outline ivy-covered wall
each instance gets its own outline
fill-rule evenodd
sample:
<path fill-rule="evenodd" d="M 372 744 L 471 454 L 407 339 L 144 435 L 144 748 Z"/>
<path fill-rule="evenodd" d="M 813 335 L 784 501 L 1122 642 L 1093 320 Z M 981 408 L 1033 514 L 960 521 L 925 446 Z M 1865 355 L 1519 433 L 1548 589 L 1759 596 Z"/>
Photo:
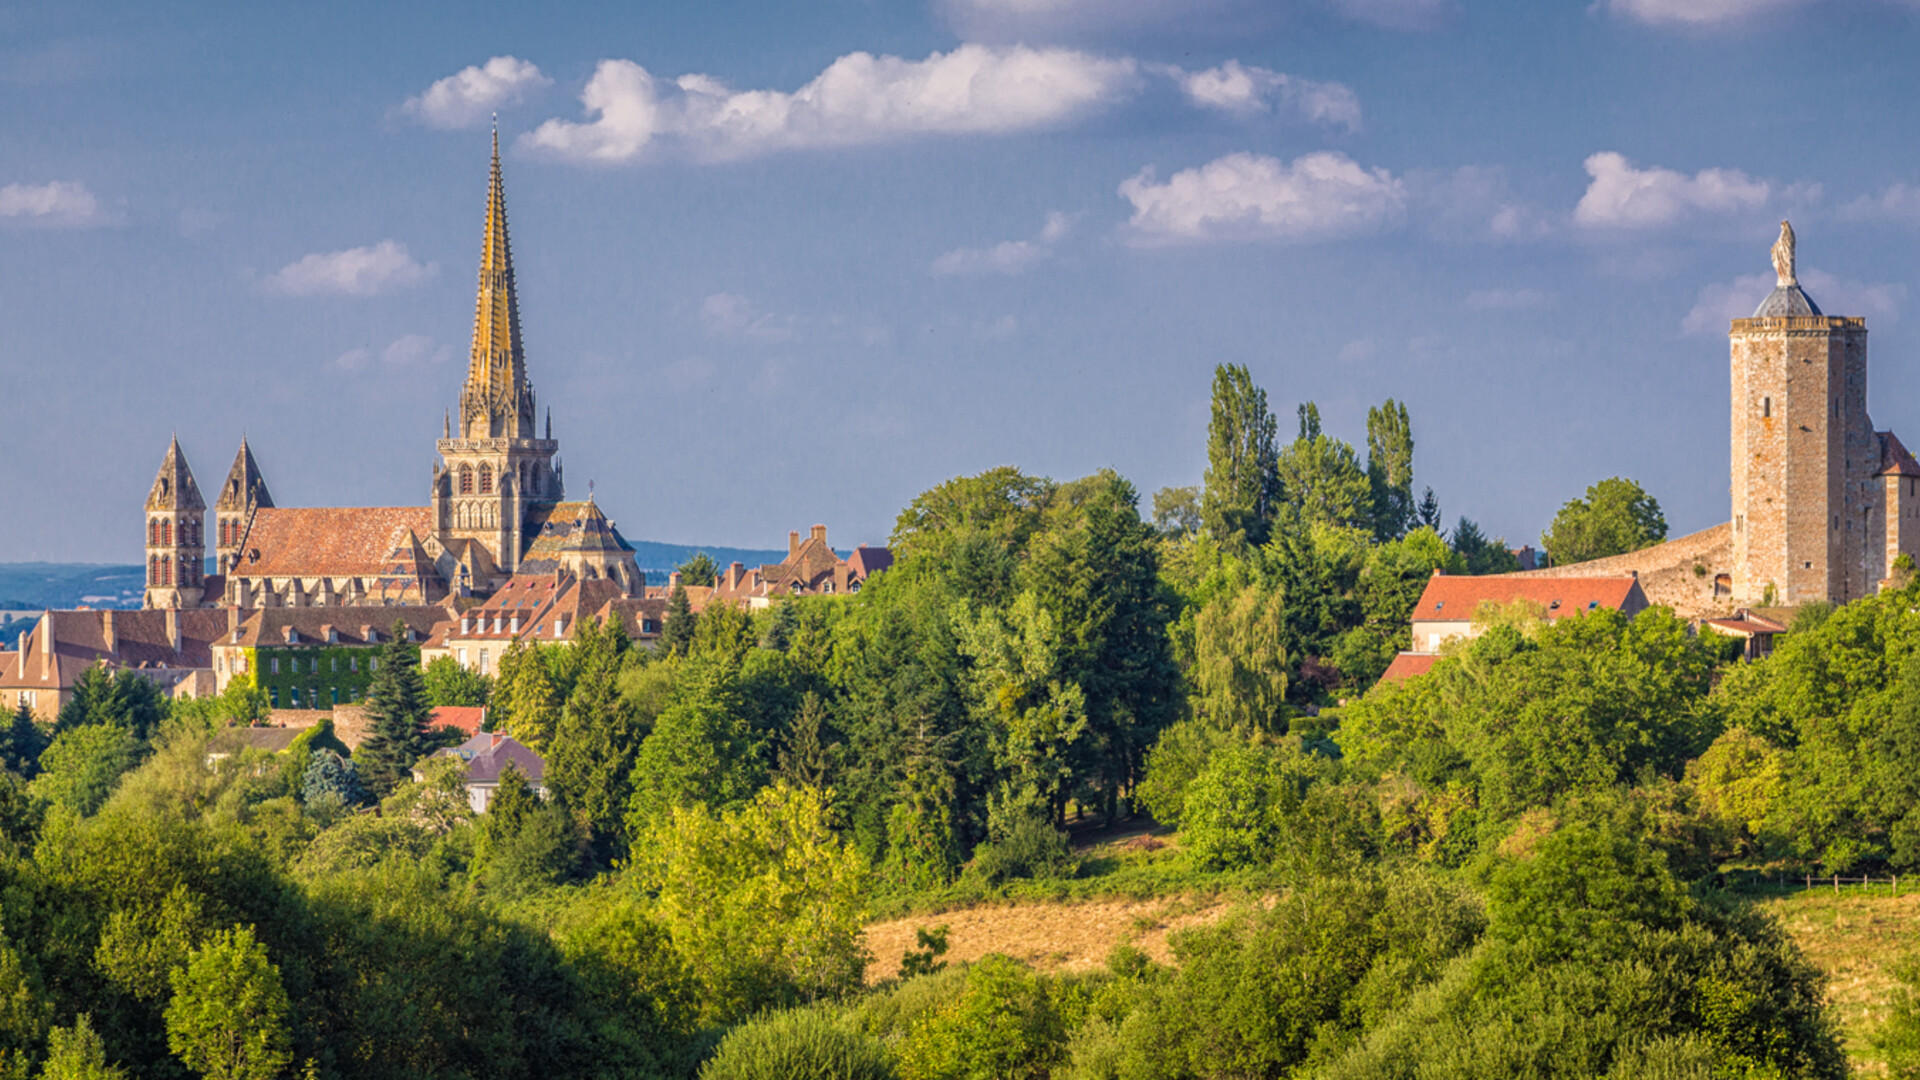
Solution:
<path fill-rule="evenodd" d="M 247 651 L 246 667 L 275 708 L 330 709 L 335 705 L 361 702 L 377 668 L 383 646 L 343 646 L 295 645 L 257 648 Z"/>

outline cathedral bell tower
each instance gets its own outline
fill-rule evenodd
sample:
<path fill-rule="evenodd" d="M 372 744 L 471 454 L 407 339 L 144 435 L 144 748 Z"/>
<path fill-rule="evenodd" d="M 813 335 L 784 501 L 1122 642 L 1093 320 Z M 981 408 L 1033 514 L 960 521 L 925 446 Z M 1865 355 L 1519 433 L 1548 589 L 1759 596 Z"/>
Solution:
<path fill-rule="evenodd" d="M 147 609 L 178 609 L 199 607 L 203 585 L 204 552 L 202 526 L 206 508 L 176 436 L 170 445 L 145 504 L 147 571 L 144 605 Z"/>
<path fill-rule="evenodd" d="M 514 572 L 526 547 L 529 512 L 559 501 L 564 491 L 549 422 L 545 438 L 537 437 L 534 393 L 526 373 L 496 127 L 494 139 L 469 369 L 460 397 L 457 422 L 450 415 L 437 448 L 442 462 L 435 469 L 432 500 L 441 547 L 452 550 L 469 541 L 483 548 L 501 575 Z M 476 581 L 471 585 L 485 590 L 489 583 Z"/>

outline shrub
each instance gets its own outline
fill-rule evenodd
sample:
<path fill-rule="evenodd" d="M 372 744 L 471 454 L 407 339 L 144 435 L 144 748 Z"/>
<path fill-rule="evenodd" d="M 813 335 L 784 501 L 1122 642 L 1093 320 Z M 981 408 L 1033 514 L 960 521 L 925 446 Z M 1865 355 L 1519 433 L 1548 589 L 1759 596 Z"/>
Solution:
<path fill-rule="evenodd" d="M 734 1028 L 721 1042 L 715 1054 L 700 1071 L 700 1080 L 893 1080 L 895 1075 L 885 1050 L 877 1040 L 841 1024 L 831 1012 L 818 1006 L 769 1013 Z"/>
<path fill-rule="evenodd" d="M 990 955 L 968 969 L 963 991 L 947 1005 L 922 1017 L 898 1048 L 899 1072 L 904 1080 L 1043 1080 L 1065 1060 L 1067 1038 L 1084 1012 L 1084 1003 L 1067 987 L 1039 975 L 1006 956 Z"/>
<path fill-rule="evenodd" d="M 982 844 L 976 849 L 970 873 L 991 886 L 1021 878 L 1044 879 L 1070 878 L 1078 871 L 1078 861 L 1073 857 L 1066 835 L 1042 818 L 1032 815 L 1024 815 L 1015 819 L 998 840 Z"/>

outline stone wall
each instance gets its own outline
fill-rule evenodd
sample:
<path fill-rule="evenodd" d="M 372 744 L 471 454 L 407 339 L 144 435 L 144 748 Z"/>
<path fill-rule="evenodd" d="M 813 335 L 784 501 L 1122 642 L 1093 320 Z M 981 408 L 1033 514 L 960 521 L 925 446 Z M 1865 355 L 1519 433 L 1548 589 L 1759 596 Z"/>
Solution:
<path fill-rule="evenodd" d="M 1731 523 L 1725 523 L 1644 549 L 1623 555 L 1520 573 L 1520 577 L 1577 577 L 1636 576 L 1651 605 L 1671 607 L 1677 616 L 1693 620 L 1731 615 L 1734 604 L 1724 585 L 1716 589 L 1716 581 L 1733 571 L 1733 539 Z"/>

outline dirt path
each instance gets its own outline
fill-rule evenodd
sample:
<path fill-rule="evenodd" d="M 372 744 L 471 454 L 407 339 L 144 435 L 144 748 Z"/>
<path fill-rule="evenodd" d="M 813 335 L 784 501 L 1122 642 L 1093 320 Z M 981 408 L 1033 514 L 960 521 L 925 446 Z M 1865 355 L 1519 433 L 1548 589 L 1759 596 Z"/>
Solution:
<path fill-rule="evenodd" d="M 1233 908 L 1234 902 L 1212 898 L 1173 897 L 1150 900 L 1112 900 L 1054 904 L 1022 904 L 972 908 L 935 915 L 912 916 L 868 925 L 864 936 L 874 959 L 866 970 L 869 983 L 895 975 L 904 952 L 913 946 L 915 929 L 945 924 L 949 927 L 949 950 L 944 960 L 967 963 L 994 951 L 1019 959 L 1039 969 L 1079 971 L 1099 968 L 1115 945 L 1132 944 L 1163 963 L 1170 959 L 1167 936 L 1177 929 L 1214 921 Z"/>

